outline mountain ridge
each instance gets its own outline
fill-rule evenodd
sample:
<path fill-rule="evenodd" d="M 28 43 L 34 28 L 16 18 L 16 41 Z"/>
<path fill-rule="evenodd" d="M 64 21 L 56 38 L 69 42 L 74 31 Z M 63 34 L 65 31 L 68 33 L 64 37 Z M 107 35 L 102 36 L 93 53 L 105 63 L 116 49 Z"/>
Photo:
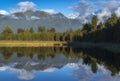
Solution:
<path fill-rule="evenodd" d="M 19 27 L 26 28 L 34 27 L 32 28 L 35 30 L 36 30 L 38 26 L 45 26 L 47 28 L 51 28 L 53 27 L 57 29 L 55 30 L 62 32 L 60 31 L 64 31 L 70 29 L 76 29 L 81 28 L 81 25 L 83 24 L 81 24 L 79 19 L 70 19 L 65 16 L 61 13 L 50 13 L 43 11 L 38 10 L 36 11 L 29 11 L 21 12 L 17 12 L 7 15 L 0 14 L 0 31 L 1 29 L 1 28 L 5 26 L 9 26 L 13 28 L 15 32 Z"/>

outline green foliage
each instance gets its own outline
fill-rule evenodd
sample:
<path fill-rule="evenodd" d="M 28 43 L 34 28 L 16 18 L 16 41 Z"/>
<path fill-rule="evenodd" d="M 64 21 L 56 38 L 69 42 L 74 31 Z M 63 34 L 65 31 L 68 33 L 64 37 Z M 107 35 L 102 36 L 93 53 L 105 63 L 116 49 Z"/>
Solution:
<path fill-rule="evenodd" d="M 46 32 L 46 30 L 45 26 L 38 26 L 38 32 Z"/>
<path fill-rule="evenodd" d="M 89 32 L 92 30 L 92 24 L 91 23 L 88 23 L 84 24 L 84 25 L 82 30 L 88 33 Z"/>
<path fill-rule="evenodd" d="M 56 31 L 56 29 L 54 28 L 50 28 L 52 29 L 48 29 L 47 32 L 51 32 L 55 33 Z"/>
<path fill-rule="evenodd" d="M 18 28 L 17 31 L 17 33 L 23 33 L 24 31 L 24 29 L 20 28 Z"/>
<path fill-rule="evenodd" d="M 97 27 L 98 19 L 96 15 L 94 17 L 93 15 L 92 22 L 92 26 L 93 28 L 91 29 L 95 30 L 97 29 Z"/>
<path fill-rule="evenodd" d="M 108 19 L 107 19 L 105 23 L 106 27 L 114 27 L 118 20 L 118 18 L 115 14 L 111 14 L 113 15 Z"/>
<path fill-rule="evenodd" d="M 3 32 L 1 33 L 5 34 L 9 34 L 13 33 L 12 29 L 8 26 L 4 26 L 3 28 Z"/>
<path fill-rule="evenodd" d="M 34 31 L 35 30 L 31 27 L 29 30 L 30 33 L 33 33 Z"/>
<path fill-rule="evenodd" d="M 104 24 L 101 23 L 97 25 L 97 29 L 103 29 L 105 27 Z"/>

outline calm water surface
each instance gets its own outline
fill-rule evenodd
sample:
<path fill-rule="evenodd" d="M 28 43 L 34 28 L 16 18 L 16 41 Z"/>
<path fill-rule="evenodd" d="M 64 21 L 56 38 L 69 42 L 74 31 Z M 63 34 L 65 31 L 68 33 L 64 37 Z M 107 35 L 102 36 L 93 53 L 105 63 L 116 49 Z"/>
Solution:
<path fill-rule="evenodd" d="M 103 50 L 93 49 L 89 49 L 71 48 L 0 48 L 0 81 L 120 81 L 120 54 L 116 54 Z"/>

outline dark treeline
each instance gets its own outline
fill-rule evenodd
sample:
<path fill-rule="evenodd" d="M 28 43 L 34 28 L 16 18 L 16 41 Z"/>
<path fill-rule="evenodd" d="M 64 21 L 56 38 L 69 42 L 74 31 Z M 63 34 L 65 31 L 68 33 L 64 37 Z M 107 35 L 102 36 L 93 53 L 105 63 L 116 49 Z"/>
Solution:
<path fill-rule="evenodd" d="M 109 52 L 105 50 L 97 49 L 98 48 L 94 49 L 90 49 L 76 48 L 60 47 L 42 47 L 36 48 L 38 47 L 34 48 L 33 47 L 25 48 L 27 47 L 18 48 L 20 47 L 16 48 L 6 48 L 2 47 L 1 49 L 0 47 L 0 53 L 5 61 L 9 61 L 12 57 L 12 55 L 13 57 L 15 53 L 16 54 L 18 58 L 27 57 L 31 58 L 32 60 L 34 57 L 34 55 L 37 55 L 37 58 L 40 60 L 44 60 L 49 57 L 54 58 L 58 54 L 63 54 L 66 58 L 70 58 L 81 59 L 83 60 L 83 64 L 87 64 L 87 65 L 91 66 L 91 70 L 95 73 L 96 73 L 98 69 L 97 64 L 104 65 L 107 69 L 111 71 L 112 75 L 118 74 L 120 71 L 120 61 L 119 63 L 120 56 L 119 54 L 115 54 L 111 52 Z M 65 60 L 64 58 L 60 60 Z"/>
<path fill-rule="evenodd" d="M 81 41 L 92 42 L 97 43 L 95 42 L 100 42 L 105 43 L 103 42 L 112 43 L 120 43 L 120 18 L 118 17 L 114 14 L 112 14 L 110 18 L 109 18 L 103 23 L 99 23 L 98 25 L 98 20 L 97 16 L 94 16 L 91 22 L 89 23 L 84 24 L 83 30 L 84 32 L 84 34 Z"/>

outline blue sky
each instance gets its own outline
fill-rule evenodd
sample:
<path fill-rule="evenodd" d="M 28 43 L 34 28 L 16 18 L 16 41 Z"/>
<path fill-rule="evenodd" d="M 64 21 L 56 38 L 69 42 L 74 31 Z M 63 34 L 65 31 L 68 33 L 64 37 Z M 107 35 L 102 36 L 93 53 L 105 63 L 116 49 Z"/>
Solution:
<path fill-rule="evenodd" d="M 10 9 L 13 8 L 17 8 L 17 4 L 20 2 L 24 2 L 27 1 L 35 3 L 36 5 L 35 9 L 53 9 L 57 12 L 61 12 L 65 15 L 67 15 L 74 12 L 72 11 L 74 10 L 72 10 L 68 8 L 75 4 L 81 1 L 82 0 L 2 0 L 0 3 L 0 10 L 5 10 L 9 12 Z M 96 2 L 101 0 L 85 0 L 88 2 Z M 106 1 L 110 1 L 108 0 L 103 0 Z"/>
<path fill-rule="evenodd" d="M 83 19 L 84 22 L 90 21 L 89 20 L 93 14 L 97 15 L 101 23 L 103 20 L 105 16 L 110 17 L 112 13 L 114 13 L 118 16 L 120 17 L 120 0 L 4 0 L 0 2 L 0 15 L 1 13 L 4 14 L 9 14 L 11 13 L 29 10 L 43 10 L 47 12 L 52 13 L 54 12 L 55 13 L 61 12 L 62 13 L 69 18 L 78 18 L 79 16 L 79 19 Z"/>
<path fill-rule="evenodd" d="M 69 7 L 78 2 L 80 1 L 78 0 L 2 0 L 0 3 L 0 10 L 5 10 L 9 11 L 9 9 L 13 8 L 17 8 L 17 4 L 20 2 L 29 1 L 35 3 L 36 5 L 35 9 L 53 9 L 57 12 L 61 12 L 65 14 L 66 15 L 73 12 L 72 11 L 72 10 L 69 9 Z"/>

